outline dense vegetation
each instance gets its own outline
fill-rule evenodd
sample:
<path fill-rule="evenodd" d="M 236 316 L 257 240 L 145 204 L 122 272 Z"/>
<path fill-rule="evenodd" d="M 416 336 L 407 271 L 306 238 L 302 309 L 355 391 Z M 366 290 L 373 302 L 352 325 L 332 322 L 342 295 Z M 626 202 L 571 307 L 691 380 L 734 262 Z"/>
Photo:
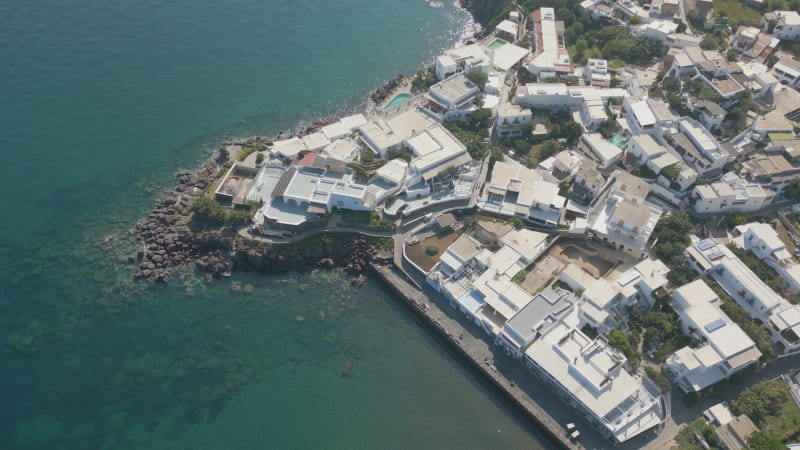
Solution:
<path fill-rule="evenodd" d="M 610 346 L 622 352 L 625 356 L 631 366 L 636 367 L 641 360 L 641 353 L 636 349 L 639 341 L 639 334 L 634 331 L 625 332 L 624 330 L 618 329 L 613 329 L 606 334 L 606 338 Z"/>
<path fill-rule="evenodd" d="M 382 218 L 381 214 L 375 211 L 364 211 L 344 210 L 339 210 L 342 216 L 342 220 L 348 223 L 382 228 L 392 228 L 392 223 Z"/>
<path fill-rule="evenodd" d="M 691 243 L 688 235 L 696 226 L 692 220 L 684 211 L 661 218 L 655 228 L 653 235 L 656 241 L 653 250 L 657 257 L 670 268 L 670 272 L 667 276 L 672 286 L 678 287 L 692 281 L 697 278 L 697 274 L 691 269 L 683 256 L 683 252 Z"/>
<path fill-rule="evenodd" d="M 434 66 L 427 66 L 417 71 L 417 72 L 412 80 L 411 87 L 412 93 L 424 92 L 426 91 L 437 82 Z"/>
<path fill-rule="evenodd" d="M 770 380 L 764 382 L 758 383 L 743 391 L 731 404 L 732 412 L 737 415 L 744 414 L 751 418 L 755 423 L 763 423 L 763 420 L 769 415 L 779 415 L 782 409 L 783 404 L 788 400 L 788 394 L 785 385 L 782 380 Z"/>
<path fill-rule="evenodd" d="M 742 249 L 731 243 L 728 248 L 769 287 L 778 293 L 782 293 L 788 290 L 787 284 L 777 273 L 773 268 L 760 260 L 751 252 Z"/>
<path fill-rule="evenodd" d="M 720 449 L 720 443 L 712 426 L 708 424 L 701 418 L 689 423 L 676 435 L 675 440 L 678 445 L 677 448 L 681 450 L 695 450 L 716 449 Z M 706 445 L 698 441 L 698 436 L 703 440 Z"/>
<path fill-rule="evenodd" d="M 220 225 L 229 224 L 242 224 L 246 223 L 250 220 L 251 214 L 250 209 L 242 210 L 227 208 L 218 203 L 215 199 L 208 195 L 203 195 L 195 200 L 190 207 L 194 213 L 196 218 Z"/>
<path fill-rule="evenodd" d="M 666 392 L 670 389 L 671 385 L 669 378 L 660 370 L 657 368 L 649 365 L 645 367 L 645 371 L 648 377 L 661 388 L 662 392 Z"/>
<path fill-rule="evenodd" d="M 490 148 L 489 143 L 489 128 L 492 118 L 491 110 L 487 109 L 479 109 L 466 117 L 455 121 L 445 122 L 446 128 L 461 142 L 465 145 L 471 157 L 478 159 L 485 157 Z"/>
<path fill-rule="evenodd" d="M 506 18 L 511 10 L 511 0 L 461 0 L 460 3 L 466 9 L 476 18 L 479 23 L 490 28 L 495 26 L 501 21 Z"/>
<path fill-rule="evenodd" d="M 762 359 L 772 359 L 775 355 L 770 334 L 763 325 L 754 321 L 746 311 L 742 308 L 715 282 L 713 281 L 707 283 L 722 301 L 720 309 L 750 337 L 762 354 Z"/>

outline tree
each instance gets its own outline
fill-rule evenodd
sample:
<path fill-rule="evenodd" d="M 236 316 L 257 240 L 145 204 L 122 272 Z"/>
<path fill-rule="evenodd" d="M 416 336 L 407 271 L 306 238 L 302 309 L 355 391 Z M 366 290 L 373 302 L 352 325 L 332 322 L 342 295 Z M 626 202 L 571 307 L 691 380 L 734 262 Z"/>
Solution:
<path fill-rule="evenodd" d="M 469 124 L 473 130 L 482 129 L 488 129 L 491 123 L 492 118 L 493 114 L 491 110 L 487 108 L 482 108 L 473 112 L 468 115 L 468 120 Z"/>
<path fill-rule="evenodd" d="M 539 159 L 542 160 L 554 155 L 558 152 L 561 148 L 557 140 L 547 140 L 542 143 L 539 149 Z"/>
<path fill-rule="evenodd" d="M 746 224 L 748 220 L 747 216 L 743 214 L 739 213 L 733 213 L 725 215 L 724 222 L 727 228 L 733 228 L 737 226 Z"/>
<path fill-rule="evenodd" d="M 777 437 L 759 429 L 751 434 L 747 441 L 749 449 L 754 450 L 783 450 L 787 448 Z"/>
<path fill-rule="evenodd" d="M 787 400 L 787 392 L 783 380 L 777 380 L 771 380 L 758 383 L 743 391 L 731 404 L 733 412 L 738 415 L 744 414 L 751 418 L 756 424 L 761 424 L 766 416 L 776 416 L 780 415 L 783 405 Z"/>
<path fill-rule="evenodd" d="M 794 181 L 785 187 L 782 194 L 786 199 L 794 201 L 800 201 L 800 181 Z"/>
<path fill-rule="evenodd" d="M 509 221 L 514 228 L 517 229 L 522 229 L 525 225 L 523 220 L 521 218 L 517 217 L 510 217 Z"/>
<path fill-rule="evenodd" d="M 488 75 L 485 73 L 477 69 L 473 69 L 466 74 L 466 78 L 468 79 L 476 85 L 477 85 L 480 91 L 484 91 L 483 90 L 488 80 Z"/>
<path fill-rule="evenodd" d="M 680 20 L 675 20 L 675 21 L 678 25 L 677 29 L 676 30 L 677 33 L 683 33 L 687 28 L 687 27 L 686 23 Z"/>
<path fill-rule="evenodd" d="M 434 66 L 429 66 L 419 70 L 412 81 L 411 89 L 413 93 L 427 91 L 431 86 L 437 82 L 435 72 Z"/>
<path fill-rule="evenodd" d="M 613 117 L 609 117 L 599 126 L 598 131 L 601 135 L 607 139 L 612 136 L 615 130 L 617 125 L 617 120 Z"/>
<path fill-rule="evenodd" d="M 778 62 L 779 59 L 777 55 L 773 51 L 766 59 L 764 64 L 771 69 L 774 65 L 774 64 Z"/>
<path fill-rule="evenodd" d="M 575 121 L 571 120 L 567 122 L 560 125 L 560 136 L 567 140 L 567 144 L 574 145 L 584 132 L 583 127 Z"/>
<path fill-rule="evenodd" d="M 675 77 L 669 76 L 662 81 L 661 87 L 664 91 L 669 94 L 676 94 L 680 92 L 681 88 L 681 83 L 679 79 Z"/>
<path fill-rule="evenodd" d="M 575 44 L 575 48 L 578 53 L 583 53 L 583 51 L 587 48 L 588 44 L 586 40 L 581 38 L 582 39 L 577 39 L 576 43 Z"/>

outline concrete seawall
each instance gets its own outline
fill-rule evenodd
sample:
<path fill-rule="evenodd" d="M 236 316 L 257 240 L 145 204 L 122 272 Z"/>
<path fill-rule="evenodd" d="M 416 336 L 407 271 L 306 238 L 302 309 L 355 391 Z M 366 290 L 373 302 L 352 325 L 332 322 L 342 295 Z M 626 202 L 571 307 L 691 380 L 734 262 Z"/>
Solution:
<path fill-rule="evenodd" d="M 545 449 L 559 449 L 582 448 L 569 440 L 563 428 L 523 390 L 494 366 L 490 353 L 472 344 L 483 341 L 476 338 L 456 321 L 445 319 L 454 312 L 444 312 L 422 292 L 407 281 L 401 271 L 393 267 L 370 263 L 367 268 L 393 293 L 395 298 L 399 300 L 403 307 L 411 313 L 419 323 L 432 333 L 437 339 L 492 391 L 497 394 L 511 406 L 515 414 L 533 427 L 538 433 L 539 442 Z"/>

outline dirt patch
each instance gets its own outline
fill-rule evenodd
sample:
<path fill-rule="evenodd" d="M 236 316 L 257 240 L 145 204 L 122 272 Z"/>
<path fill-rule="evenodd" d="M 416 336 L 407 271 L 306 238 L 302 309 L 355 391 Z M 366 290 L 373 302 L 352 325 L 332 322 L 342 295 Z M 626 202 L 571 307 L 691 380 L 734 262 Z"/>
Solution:
<path fill-rule="evenodd" d="M 554 245 L 550 252 L 550 255 L 560 260 L 566 264 L 573 263 L 579 266 L 596 278 L 604 277 L 614 267 L 615 263 L 604 258 L 598 251 L 583 244 L 577 243 L 568 243 L 566 244 L 558 244 Z"/>
<path fill-rule="evenodd" d="M 567 265 L 561 261 L 551 256 L 547 256 L 540 261 L 530 271 L 521 285 L 527 292 L 533 295 L 549 284 L 553 277 L 558 275 Z"/>
<path fill-rule="evenodd" d="M 457 239 L 459 235 L 452 231 L 447 231 L 427 238 L 417 243 L 409 245 L 407 244 L 405 248 L 406 254 L 409 259 L 425 271 L 427 272 L 438 262 L 440 257 L 453 242 Z M 434 254 L 430 254 L 426 253 L 426 248 L 434 246 L 439 250 Z"/>

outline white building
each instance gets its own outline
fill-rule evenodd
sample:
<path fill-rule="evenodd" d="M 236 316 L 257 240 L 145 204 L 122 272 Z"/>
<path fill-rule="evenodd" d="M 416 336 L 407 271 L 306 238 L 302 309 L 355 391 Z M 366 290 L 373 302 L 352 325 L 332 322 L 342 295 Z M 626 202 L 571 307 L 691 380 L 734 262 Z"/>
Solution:
<path fill-rule="evenodd" d="M 273 142 L 272 150 L 277 155 L 283 158 L 290 159 L 296 158 L 300 152 L 308 150 L 303 140 L 298 137 L 293 137 L 288 139 Z"/>
<path fill-rule="evenodd" d="M 557 184 L 546 180 L 540 173 L 526 168 L 518 163 L 498 162 L 494 165 L 490 179 L 486 184 L 482 195 L 478 202 L 479 208 L 505 215 L 521 217 L 531 221 L 540 226 L 554 228 L 558 225 L 566 199 L 559 194 L 559 188 Z"/>
<path fill-rule="evenodd" d="M 800 40 L 800 14 L 796 11 L 775 11 L 764 14 L 762 18 L 762 29 L 772 33 L 777 38 L 784 40 L 790 40 L 795 41 Z"/>
<path fill-rule="evenodd" d="M 437 122 L 428 116 L 414 109 L 409 109 L 384 117 L 377 116 L 370 122 L 358 128 L 358 136 L 365 147 L 371 150 L 381 158 L 386 158 L 389 151 L 401 149 L 404 141 L 434 126 Z"/>
<path fill-rule="evenodd" d="M 615 171 L 612 177 L 611 185 L 595 203 L 587 218 L 591 230 L 597 238 L 601 238 L 605 245 L 624 251 L 636 257 L 643 258 L 646 254 L 646 245 L 663 211 L 658 207 L 644 200 L 650 190 L 650 185 L 638 178 L 626 172 Z"/>
<path fill-rule="evenodd" d="M 610 167 L 620 160 L 624 151 L 606 139 L 600 133 L 587 133 L 582 135 L 581 139 L 583 143 L 591 152 L 594 157 L 597 161 L 600 168 L 605 169 Z"/>
<path fill-rule="evenodd" d="M 613 98 L 621 99 L 628 96 L 627 90 L 618 88 L 600 88 L 592 86 L 570 86 L 560 83 L 530 83 L 523 85 L 519 85 L 516 90 L 514 103 L 538 108 L 569 109 L 574 108 L 578 110 L 587 99 L 600 100 L 604 103 Z"/>
<path fill-rule="evenodd" d="M 709 275 L 741 306 L 753 317 L 765 322 L 773 311 L 781 305 L 783 299 L 762 281 L 737 257 L 724 245 L 718 244 L 709 239 L 700 240 L 693 236 L 693 243 L 686 249 L 685 254 L 691 266 L 702 275 Z"/>
<path fill-rule="evenodd" d="M 480 93 L 479 87 L 469 80 L 463 73 L 459 73 L 441 81 L 433 85 L 429 90 L 424 101 L 421 106 L 425 112 L 438 121 L 455 119 L 461 117 L 478 109 L 474 102 L 479 97 Z"/>
<path fill-rule="evenodd" d="M 608 62 L 604 59 L 600 59 L 588 58 L 584 73 L 586 84 L 599 87 L 610 87 L 611 81 L 611 76 L 608 70 Z"/>
<path fill-rule="evenodd" d="M 615 286 L 619 291 L 622 297 L 624 305 L 630 306 L 636 303 L 642 304 L 646 307 L 652 307 L 656 302 L 657 291 L 662 290 L 662 295 L 667 294 L 664 290 L 668 284 L 667 275 L 670 271 L 668 267 L 660 260 L 647 257 L 639 262 L 633 267 L 619 275 L 615 281 Z"/>
<path fill-rule="evenodd" d="M 577 303 L 577 299 L 570 292 L 563 290 L 555 290 L 548 287 L 537 293 L 529 303 L 515 314 L 504 324 L 498 341 L 508 354 L 513 356 L 517 359 L 522 359 L 527 349 L 537 338 L 540 332 L 548 327 L 570 310 L 573 305 Z"/>
<path fill-rule="evenodd" d="M 501 138 L 512 137 L 517 137 L 522 135 L 523 126 L 531 121 L 532 117 L 532 113 L 530 109 L 525 108 L 505 102 L 501 102 L 497 109 L 496 119 L 495 124 L 497 136 Z"/>
<path fill-rule="evenodd" d="M 691 166 L 697 172 L 700 177 L 711 178 L 718 176 L 722 173 L 725 166 L 735 161 L 735 156 L 722 147 L 710 132 L 698 122 L 685 116 L 677 122 L 679 133 L 665 136 L 666 141 L 676 150 L 680 153 L 685 162 Z"/>
<path fill-rule="evenodd" d="M 731 49 L 744 54 L 752 59 L 759 55 L 745 54 L 757 41 L 761 30 L 755 27 L 743 26 L 739 26 L 736 33 L 733 38 L 730 45 Z"/>
<path fill-rule="evenodd" d="M 692 106 L 695 111 L 699 113 L 699 120 L 710 132 L 720 128 L 726 116 L 726 111 L 717 103 L 710 101 L 697 101 Z"/>
<path fill-rule="evenodd" d="M 452 167 L 459 167 L 472 161 L 465 146 L 459 141 L 441 124 L 437 124 L 404 141 L 404 146 L 412 151 L 414 157 L 410 164 L 408 178 L 405 183 L 408 187 L 424 181 L 429 181 L 438 175 L 443 171 Z"/>
<path fill-rule="evenodd" d="M 531 55 L 525 67 L 540 80 L 552 78 L 573 73 L 569 55 L 564 42 L 563 36 L 564 30 L 563 22 L 557 23 L 554 8 L 541 8 L 532 13 L 532 20 L 531 41 L 533 46 Z"/>
<path fill-rule="evenodd" d="M 367 185 L 364 201 L 365 206 L 373 208 L 384 201 L 391 195 L 396 194 L 404 185 L 408 172 L 408 164 L 405 160 L 397 158 L 391 160 L 376 170 L 375 174 Z"/>
<path fill-rule="evenodd" d="M 645 134 L 633 136 L 626 144 L 624 160 L 625 164 L 629 167 L 638 167 L 644 165 L 649 161 L 667 153 L 667 149 L 662 145 L 657 142 L 649 135 Z"/>
<path fill-rule="evenodd" d="M 601 189 L 605 184 L 605 179 L 602 174 L 598 171 L 593 160 L 584 159 L 577 172 L 572 187 L 573 193 L 577 194 L 586 201 L 590 201 L 599 194 Z"/>
<path fill-rule="evenodd" d="M 495 28 L 497 36 L 508 41 L 513 42 L 517 41 L 518 29 L 518 23 L 507 19 L 500 22 Z"/>
<path fill-rule="evenodd" d="M 676 384 L 686 393 L 696 392 L 725 379 L 757 362 L 762 354 L 747 334 L 720 309 L 721 301 L 701 278 L 675 290 L 673 294 L 673 308 L 679 313 L 682 333 L 704 343 L 695 348 L 687 346 L 679 349 L 664 363 L 668 373 Z"/>
<path fill-rule="evenodd" d="M 753 318 L 762 322 L 770 332 L 774 341 L 782 352 L 788 353 L 800 349 L 800 306 L 791 304 L 776 293 L 769 287 L 724 245 L 720 245 L 709 239 L 701 240 L 695 236 L 690 236 L 692 243 L 684 253 L 691 267 L 702 275 L 708 275 L 716 281 L 731 298 Z"/>
<path fill-rule="evenodd" d="M 678 27 L 678 24 L 672 21 L 660 20 L 654 20 L 639 27 L 636 31 L 640 35 L 650 39 L 656 40 L 662 43 L 666 41 L 667 37 L 675 33 Z"/>
<path fill-rule="evenodd" d="M 362 113 L 341 118 L 335 123 L 322 127 L 320 131 L 322 132 L 325 137 L 331 141 L 349 136 L 359 127 L 364 125 L 368 122 Z"/>
<path fill-rule="evenodd" d="M 532 264 L 538 257 L 542 255 L 547 247 L 549 235 L 548 234 L 524 228 L 518 230 L 514 229 L 501 236 L 499 242 L 515 251 L 520 255 L 520 261 L 526 266 Z"/>
<path fill-rule="evenodd" d="M 521 47 L 508 43 L 491 51 L 492 55 L 492 67 L 501 72 L 501 73 L 510 71 L 513 68 L 529 55 L 530 51 L 526 48 Z"/>
<path fill-rule="evenodd" d="M 772 67 L 771 72 L 779 81 L 781 83 L 796 88 L 800 88 L 800 63 L 790 58 L 782 58 Z"/>
<path fill-rule="evenodd" d="M 623 130 L 626 136 L 633 136 L 641 134 L 648 134 L 652 136 L 659 136 L 669 133 L 673 133 L 676 126 L 676 122 L 679 118 L 671 112 L 668 105 L 663 100 L 635 97 L 628 97 L 623 99 L 621 115 L 623 117 L 618 118 L 618 123 Z"/>
<path fill-rule="evenodd" d="M 778 195 L 788 186 L 800 179 L 800 162 L 797 157 L 790 156 L 794 152 L 800 152 L 800 139 L 788 146 L 780 145 L 769 146 L 766 154 L 755 154 L 742 163 L 742 173 L 747 179 L 773 191 Z M 778 150 L 780 153 L 771 152 L 770 149 Z"/>
<path fill-rule="evenodd" d="M 359 156 L 361 152 L 361 148 L 353 139 L 349 138 L 338 139 L 332 142 L 323 148 L 322 153 L 330 157 L 347 162 L 351 162 Z"/>
<path fill-rule="evenodd" d="M 472 44 L 447 50 L 442 54 L 435 58 L 435 72 L 438 80 L 442 80 L 460 72 L 467 72 L 474 69 L 488 74 L 491 69 L 491 58 L 483 46 L 476 44 Z"/>
<path fill-rule="evenodd" d="M 534 371 L 542 380 L 564 398 L 608 438 L 621 444 L 664 422 L 668 414 L 668 405 L 658 389 L 645 375 L 632 375 L 626 367 L 625 357 L 609 346 L 602 337 L 591 339 L 582 332 L 574 321 L 574 313 L 568 313 L 565 317 L 557 320 L 542 328 L 539 337 L 531 343 L 525 351 L 523 359 L 527 367 Z"/>
<path fill-rule="evenodd" d="M 757 258 L 773 268 L 786 283 L 793 292 L 800 292 L 800 264 L 797 264 L 785 244 L 780 238 L 775 230 L 769 224 L 754 222 L 736 227 L 736 233 L 740 234 L 732 241 L 740 248 L 751 251 Z"/>
<path fill-rule="evenodd" d="M 719 181 L 705 185 L 698 185 L 692 190 L 691 197 L 695 202 L 693 207 L 696 212 L 708 214 L 735 212 L 753 212 L 768 206 L 774 197 L 774 193 L 755 183 L 748 182 L 733 172 L 728 172 Z"/>

